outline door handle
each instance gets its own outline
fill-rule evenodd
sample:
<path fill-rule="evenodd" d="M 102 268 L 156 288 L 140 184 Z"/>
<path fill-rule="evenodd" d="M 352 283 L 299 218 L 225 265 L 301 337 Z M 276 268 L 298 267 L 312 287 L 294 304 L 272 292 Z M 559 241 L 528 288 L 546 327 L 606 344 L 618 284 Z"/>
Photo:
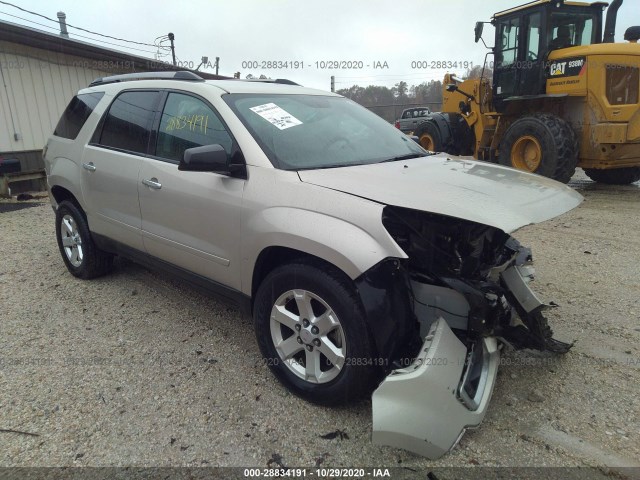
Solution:
<path fill-rule="evenodd" d="M 82 166 L 85 170 L 92 171 L 96 171 L 96 166 L 92 163 L 94 162 L 90 162 L 88 163 L 83 163 Z"/>
<path fill-rule="evenodd" d="M 159 190 L 163 186 L 159 183 L 157 178 L 154 177 L 150 179 L 143 179 L 141 183 L 153 189 Z"/>

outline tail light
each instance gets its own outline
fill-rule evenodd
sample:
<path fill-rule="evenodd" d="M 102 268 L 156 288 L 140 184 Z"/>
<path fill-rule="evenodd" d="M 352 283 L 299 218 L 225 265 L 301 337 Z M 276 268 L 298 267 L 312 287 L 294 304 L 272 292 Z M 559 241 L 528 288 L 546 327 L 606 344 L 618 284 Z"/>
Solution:
<path fill-rule="evenodd" d="M 397 120 L 395 123 L 395 127 L 399 129 L 400 129 L 400 122 Z"/>

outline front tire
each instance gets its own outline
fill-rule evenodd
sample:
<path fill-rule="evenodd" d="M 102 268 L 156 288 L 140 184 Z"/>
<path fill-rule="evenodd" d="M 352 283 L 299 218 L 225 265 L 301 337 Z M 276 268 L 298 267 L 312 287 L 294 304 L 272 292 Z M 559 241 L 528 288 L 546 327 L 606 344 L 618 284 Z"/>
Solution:
<path fill-rule="evenodd" d="M 443 143 L 439 130 L 436 124 L 428 120 L 421 124 L 418 128 L 417 134 L 420 144 L 425 150 L 435 152 L 441 152 L 444 150 Z"/>
<path fill-rule="evenodd" d="M 299 263 L 278 267 L 267 276 L 258 289 L 254 307 L 254 323 L 258 344 L 265 360 L 276 377 L 293 393 L 315 403 L 333 405 L 351 402 L 371 392 L 376 379 L 375 354 L 358 296 L 349 279 L 340 272 L 328 267 Z"/>
<path fill-rule="evenodd" d="M 64 262 L 70 273 L 79 278 L 90 279 L 103 275 L 109 271 L 112 264 L 113 256 L 98 249 L 92 239 L 84 212 L 75 204 L 69 201 L 61 201 L 56 211 L 56 232 L 57 242 Z"/>
<path fill-rule="evenodd" d="M 551 114 L 537 114 L 518 119 L 508 128 L 501 143 L 499 151 L 499 163 L 504 165 L 545 176 L 564 183 L 568 182 L 574 174 L 578 159 L 579 148 L 576 134 L 567 122 Z"/>
<path fill-rule="evenodd" d="M 640 167 L 625 167 L 627 168 L 608 169 L 604 170 L 600 169 L 584 169 L 585 174 L 591 179 L 597 182 L 602 183 L 616 185 L 624 185 L 634 183 L 640 180 Z"/>

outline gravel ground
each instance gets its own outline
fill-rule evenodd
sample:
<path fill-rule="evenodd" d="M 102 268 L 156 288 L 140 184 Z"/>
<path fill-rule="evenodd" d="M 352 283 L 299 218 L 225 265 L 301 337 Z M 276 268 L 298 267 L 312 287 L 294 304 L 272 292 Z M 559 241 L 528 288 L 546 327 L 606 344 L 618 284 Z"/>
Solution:
<path fill-rule="evenodd" d="M 263 366 L 251 326 L 239 312 L 192 289 L 126 261 L 117 261 L 113 275 L 91 281 L 77 280 L 66 271 L 55 242 L 53 214 L 46 198 L 35 199 L 30 207 L 12 211 L 4 200 L 0 207 L 0 466 L 187 466 L 406 467 L 410 471 L 452 466 L 596 466 L 601 476 L 630 474 L 616 467 L 640 467 L 640 344 L 640 276 L 638 266 L 640 255 L 640 185 L 619 187 L 596 185 L 579 173 L 571 182 L 587 199 L 577 210 L 541 225 L 526 227 L 514 236 L 533 249 L 537 272 L 536 291 L 560 305 L 548 315 L 558 338 L 577 341 L 570 353 L 561 357 L 533 351 L 506 352 L 487 417 L 479 429 L 467 433 L 454 451 L 435 462 L 371 442 L 371 402 L 334 409 L 313 406 L 288 393 Z M 336 431 L 344 432 L 329 440 L 321 437 Z"/>

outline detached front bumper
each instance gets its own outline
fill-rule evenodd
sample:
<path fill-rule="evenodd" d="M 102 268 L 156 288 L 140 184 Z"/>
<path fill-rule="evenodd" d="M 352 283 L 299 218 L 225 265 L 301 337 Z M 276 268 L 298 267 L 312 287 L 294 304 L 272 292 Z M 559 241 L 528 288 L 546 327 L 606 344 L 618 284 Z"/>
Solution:
<path fill-rule="evenodd" d="M 470 350 L 455 336 L 444 319 L 440 318 L 431 327 L 419 355 L 408 367 L 392 371 L 373 394 L 373 443 L 405 449 L 432 459 L 436 459 L 451 450 L 457 443 L 467 428 L 472 428 L 480 424 L 486 412 L 495 382 L 499 361 L 498 341 L 493 337 L 482 338 Z"/>

